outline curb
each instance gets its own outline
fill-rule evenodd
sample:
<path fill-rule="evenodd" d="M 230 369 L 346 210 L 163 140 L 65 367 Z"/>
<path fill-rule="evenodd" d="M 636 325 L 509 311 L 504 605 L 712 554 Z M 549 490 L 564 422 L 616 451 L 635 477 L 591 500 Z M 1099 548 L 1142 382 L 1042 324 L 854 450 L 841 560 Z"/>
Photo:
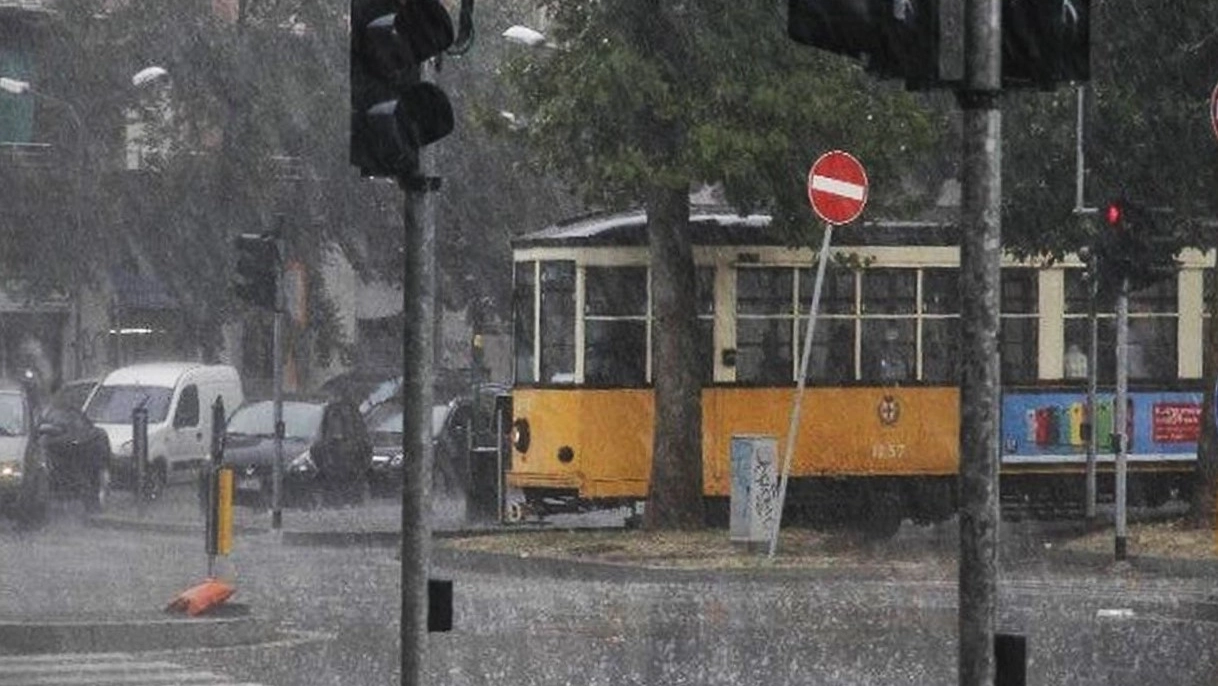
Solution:
<path fill-rule="evenodd" d="M 187 647 L 196 648 L 218 648 L 269 642 L 281 636 L 274 626 L 250 613 L 247 605 L 231 604 L 217 610 L 214 615 L 205 617 L 189 617 L 162 615 L 122 620 L 86 621 L 67 620 L 32 622 L 0 622 L 0 654 L 37 654 L 75 652 L 91 653 L 98 652 L 152 651 Z"/>

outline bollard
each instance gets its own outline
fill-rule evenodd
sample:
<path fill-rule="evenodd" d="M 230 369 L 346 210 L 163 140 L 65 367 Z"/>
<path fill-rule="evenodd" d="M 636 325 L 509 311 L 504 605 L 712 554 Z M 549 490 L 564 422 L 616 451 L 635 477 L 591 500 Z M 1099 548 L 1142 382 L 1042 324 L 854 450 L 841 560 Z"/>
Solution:
<path fill-rule="evenodd" d="M 1026 686 L 1027 640 L 1025 636 L 1013 634 L 999 634 L 995 635 L 994 647 L 995 655 L 995 686 Z"/>
<path fill-rule="evenodd" d="M 135 481 L 133 489 L 135 496 L 138 516 L 143 518 L 148 494 L 148 454 L 147 432 L 148 416 L 147 409 L 141 404 L 132 411 L 132 457 L 134 464 Z"/>

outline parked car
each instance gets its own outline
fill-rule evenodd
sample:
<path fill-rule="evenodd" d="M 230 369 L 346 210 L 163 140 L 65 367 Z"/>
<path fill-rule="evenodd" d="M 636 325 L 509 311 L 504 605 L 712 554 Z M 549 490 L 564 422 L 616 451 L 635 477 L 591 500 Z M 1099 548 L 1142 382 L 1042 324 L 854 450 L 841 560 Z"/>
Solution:
<path fill-rule="evenodd" d="M 106 432 L 93 424 L 79 407 L 59 406 L 52 404 L 39 417 L 37 430 L 38 438 L 47 466 L 52 494 L 80 499 L 87 512 L 96 512 L 103 509 L 109 497 L 111 474 L 111 448 Z"/>
<path fill-rule="evenodd" d="M 51 397 L 49 405 L 55 407 L 65 407 L 83 410 L 91 393 L 99 384 L 101 380 L 97 378 L 86 378 L 66 382 L 59 387 Z"/>
<path fill-rule="evenodd" d="M 461 395 L 445 403 L 433 406 L 431 426 L 434 456 L 432 480 L 433 492 L 450 497 L 470 495 L 472 483 L 469 454 L 471 447 L 497 445 L 496 419 L 494 413 L 496 396 L 507 393 L 507 387 L 500 384 L 489 383 L 479 386 L 477 414 L 473 415 L 472 394 Z M 373 442 L 372 466 L 368 475 L 372 495 L 389 496 L 400 492 L 403 478 L 403 409 L 399 400 L 395 399 L 378 405 L 364 416 Z M 477 429 L 472 437 L 469 431 L 472 416 L 476 419 Z"/>
<path fill-rule="evenodd" d="M 318 399 L 293 397 L 283 401 L 284 435 L 282 449 L 284 464 L 280 505 L 306 507 L 335 504 L 358 504 L 365 498 L 372 446 L 363 422 L 353 403 L 344 399 Z M 229 418 L 226 428 L 223 464 L 234 469 L 234 503 L 267 508 L 272 504 L 274 459 L 273 402 L 268 399 L 245 404 Z"/>
<path fill-rule="evenodd" d="M 319 388 L 319 392 L 326 397 L 340 398 L 348 400 L 356 405 L 361 414 L 384 402 L 399 396 L 403 380 L 401 369 L 373 367 L 371 368 L 359 368 L 339 374 L 329 379 Z"/>
<path fill-rule="evenodd" d="M 166 484 L 191 480 L 210 459 L 212 426 L 212 405 L 218 397 L 228 409 L 240 406 L 243 401 L 242 381 L 233 366 L 175 362 L 133 365 L 114 370 L 105 377 L 89 397 L 85 411 L 88 418 L 107 433 L 113 453 L 112 470 L 116 485 L 134 487 L 137 468 L 133 458 L 132 424 L 133 410 L 142 406 L 147 412 L 147 466 L 144 485 L 145 497 L 156 499 Z"/>
<path fill-rule="evenodd" d="M 49 474 L 43 452 L 37 448 L 34 420 L 37 410 L 32 388 L 16 380 L 0 380 L 0 512 L 23 525 L 38 525 L 46 519 L 49 499 Z"/>

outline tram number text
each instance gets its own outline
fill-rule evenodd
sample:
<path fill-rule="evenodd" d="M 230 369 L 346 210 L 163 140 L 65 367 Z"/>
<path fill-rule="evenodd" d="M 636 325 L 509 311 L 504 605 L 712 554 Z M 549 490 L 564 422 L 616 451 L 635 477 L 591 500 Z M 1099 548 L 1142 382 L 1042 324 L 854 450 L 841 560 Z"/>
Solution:
<path fill-rule="evenodd" d="M 876 443 L 871 446 L 871 453 L 872 459 L 881 460 L 898 460 L 904 457 L 907 445 L 899 443 Z"/>

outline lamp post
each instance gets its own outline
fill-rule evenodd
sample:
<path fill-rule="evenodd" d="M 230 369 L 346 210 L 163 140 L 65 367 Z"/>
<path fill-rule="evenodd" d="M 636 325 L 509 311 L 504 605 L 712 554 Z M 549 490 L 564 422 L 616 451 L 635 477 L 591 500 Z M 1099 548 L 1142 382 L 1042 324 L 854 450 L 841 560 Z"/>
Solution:
<path fill-rule="evenodd" d="M 68 100 L 32 87 L 29 82 L 9 77 L 0 77 L 0 90 L 15 95 L 26 95 L 45 100 L 66 110 L 72 121 L 76 137 L 76 163 L 73 172 L 73 187 L 74 199 L 72 204 L 73 230 L 78 237 L 83 233 L 84 187 L 88 132 L 76 106 Z M 81 295 L 80 280 L 76 279 L 73 284 L 74 291 L 72 298 L 74 337 L 73 352 L 74 378 L 83 375 L 83 364 L 81 346 L 83 339 L 81 315 Z M 137 72 L 131 79 L 132 87 L 142 88 L 168 75 L 167 70 L 159 66 L 149 66 Z"/>

